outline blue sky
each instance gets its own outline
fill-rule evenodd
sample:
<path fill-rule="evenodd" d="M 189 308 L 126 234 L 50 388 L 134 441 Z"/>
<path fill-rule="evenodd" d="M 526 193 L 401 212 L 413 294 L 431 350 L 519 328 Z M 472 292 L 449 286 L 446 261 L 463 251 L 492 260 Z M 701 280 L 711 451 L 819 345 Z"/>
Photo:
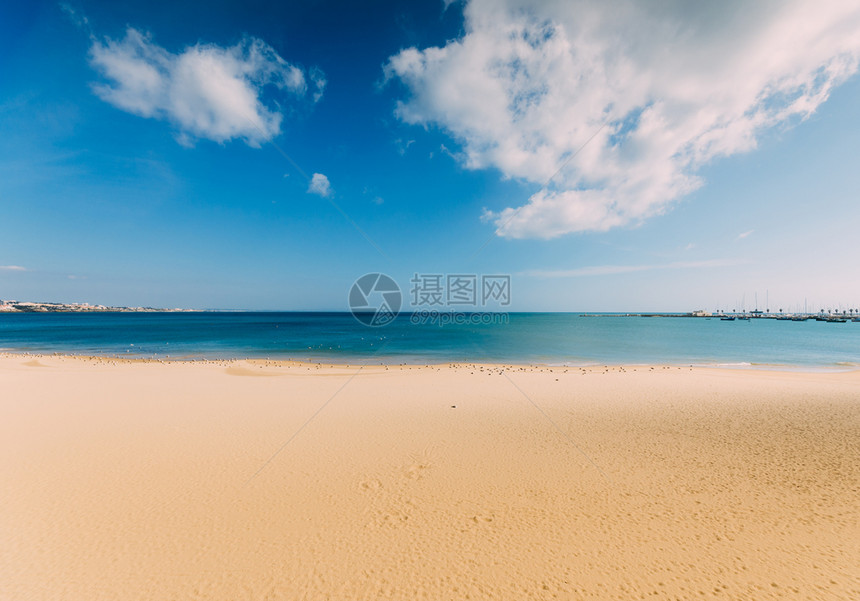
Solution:
<path fill-rule="evenodd" d="M 818 8 L 809 3 L 725 3 L 719 8 L 666 3 L 656 10 L 634 3 L 608 13 L 600 3 L 527 2 L 297 3 L 81 2 L 2 3 L 0 22 L 0 298 L 199 308 L 344 310 L 351 282 L 368 271 L 387 272 L 407 290 L 412 273 L 512 274 L 513 309 L 573 311 L 731 309 L 770 296 L 772 308 L 860 306 L 856 140 L 860 139 L 859 10 L 848 7 Z"/>

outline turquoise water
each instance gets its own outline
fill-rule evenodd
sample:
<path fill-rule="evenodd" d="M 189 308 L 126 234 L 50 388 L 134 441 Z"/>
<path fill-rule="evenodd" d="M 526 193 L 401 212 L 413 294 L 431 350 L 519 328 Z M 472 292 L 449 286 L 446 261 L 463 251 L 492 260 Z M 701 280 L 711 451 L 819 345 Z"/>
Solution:
<path fill-rule="evenodd" d="M 615 315 L 581 316 L 577 314 L 541 313 L 516 313 L 508 315 L 507 323 L 481 324 L 415 324 L 409 315 L 401 315 L 386 327 L 370 328 L 358 322 L 348 313 L 260 313 L 202 312 L 198 313 L 108 313 L 0 314 L 0 349 L 19 352 L 63 353 L 184 359 L 209 358 L 271 358 L 336 362 L 409 363 L 471 361 L 584 365 L 653 363 L 714 365 L 753 364 L 819 367 L 860 366 L 860 323 L 791 322 L 766 319 L 728 322 L 715 319 L 674 317 L 631 317 Z"/>

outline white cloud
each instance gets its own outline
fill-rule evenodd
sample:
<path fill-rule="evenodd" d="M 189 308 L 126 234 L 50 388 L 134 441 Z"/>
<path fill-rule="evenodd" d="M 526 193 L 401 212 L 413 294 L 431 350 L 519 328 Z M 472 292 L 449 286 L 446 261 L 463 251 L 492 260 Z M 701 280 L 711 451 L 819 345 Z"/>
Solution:
<path fill-rule="evenodd" d="M 21 272 L 26 271 L 28 270 L 24 267 L 15 265 L 0 265 L 0 271 L 16 271 Z"/>
<path fill-rule="evenodd" d="M 590 266 L 567 270 L 537 270 L 529 271 L 518 274 L 522 276 L 544 278 L 566 278 L 592 276 L 613 275 L 636 272 L 670 269 L 698 269 L 733 266 L 748 262 L 734 259 L 712 259 L 714 260 L 674 262 L 663 264 L 629 265 L 610 265 Z"/>
<path fill-rule="evenodd" d="M 451 152 L 445 145 L 446 144 L 441 144 L 440 147 L 439 152 L 448 156 L 456 160 L 459 160 L 458 156 Z"/>
<path fill-rule="evenodd" d="M 171 122 L 177 130 L 177 140 L 186 146 L 199 137 L 219 142 L 240 138 L 253 147 L 279 134 L 282 118 L 277 106 L 267 106 L 263 100 L 264 87 L 271 86 L 299 97 L 308 92 L 307 79 L 303 70 L 285 61 L 267 43 L 255 38 L 247 38 L 235 46 L 221 47 L 211 44 L 199 44 L 188 47 L 178 54 L 171 53 L 153 42 L 149 36 L 129 27 L 123 40 L 94 40 L 90 51 L 90 62 L 107 80 L 92 87 L 99 97 L 118 108 L 143 117 L 162 119 Z M 313 67 L 309 75 L 314 88 L 313 99 L 318 100 L 327 82 L 319 69 Z"/>
<path fill-rule="evenodd" d="M 860 4 L 849 2 L 782 1 L 698 3 L 675 1 L 660 3 L 608 3 L 561 0 L 471 0 L 464 9 L 465 34 L 441 47 L 405 49 L 391 58 L 385 68 L 387 79 L 399 78 L 411 94 L 397 104 L 396 115 L 406 123 L 440 126 L 463 145 L 457 158 L 469 169 L 497 168 L 505 177 L 522 179 L 540 186 L 524 206 L 484 214 L 501 236 L 550 238 L 577 231 L 602 230 L 637 222 L 666 210 L 675 201 L 702 185 L 696 171 L 711 159 L 754 149 L 763 129 L 808 118 L 837 86 L 856 71 L 860 60 Z"/>
<path fill-rule="evenodd" d="M 309 77 L 314 87 L 313 100 L 316 103 L 321 99 L 328 82 L 322 70 L 317 67 L 312 67 L 309 72 Z"/>
<path fill-rule="evenodd" d="M 92 35 L 89 20 L 84 14 L 80 13 L 67 3 L 59 3 L 59 7 L 76 26 L 80 29 L 85 30 L 88 34 Z"/>
<path fill-rule="evenodd" d="M 318 195 L 322 197 L 329 197 L 332 193 L 331 185 L 328 179 L 324 174 L 318 173 L 314 173 L 311 179 L 307 192 Z"/>
<path fill-rule="evenodd" d="M 414 139 L 405 140 L 399 139 L 395 139 L 395 145 L 397 146 L 398 152 L 401 156 L 405 155 L 411 145 L 415 143 Z"/>
<path fill-rule="evenodd" d="M 736 239 L 744 239 L 753 234 L 755 230 L 749 230 L 739 234 Z"/>

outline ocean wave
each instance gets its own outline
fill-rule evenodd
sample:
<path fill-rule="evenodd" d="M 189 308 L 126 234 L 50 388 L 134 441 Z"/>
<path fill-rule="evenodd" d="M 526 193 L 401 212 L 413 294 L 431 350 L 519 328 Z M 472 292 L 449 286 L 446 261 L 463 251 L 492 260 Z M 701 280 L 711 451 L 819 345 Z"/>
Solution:
<path fill-rule="evenodd" d="M 749 362 L 718 362 L 714 363 L 695 363 L 691 366 L 698 367 L 750 367 L 755 365 Z"/>

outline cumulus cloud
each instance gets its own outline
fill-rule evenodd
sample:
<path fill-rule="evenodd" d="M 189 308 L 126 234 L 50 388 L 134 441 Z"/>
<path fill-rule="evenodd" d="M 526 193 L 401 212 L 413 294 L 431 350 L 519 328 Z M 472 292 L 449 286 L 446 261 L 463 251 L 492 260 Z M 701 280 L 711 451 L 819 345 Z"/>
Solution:
<path fill-rule="evenodd" d="M 200 137 L 221 143 L 233 139 L 241 139 L 253 147 L 281 133 L 282 116 L 277 105 L 264 103 L 264 88 L 269 86 L 299 98 L 309 93 L 309 78 L 313 101 L 319 100 L 326 84 L 324 74 L 317 68 L 311 69 L 307 77 L 304 70 L 284 60 L 266 43 L 250 36 L 234 46 L 222 47 L 212 44 L 197 44 L 174 54 L 155 44 L 150 36 L 128 27 L 123 40 L 94 40 L 90 50 L 90 64 L 104 76 L 105 82 L 94 84 L 93 89 L 100 98 L 116 107 L 139 116 L 169 121 L 177 129 L 177 140 L 188 145 Z"/>
<path fill-rule="evenodd" d="M 324 174 L 318 173 L 314 173 L 311 179 L 307 192 L 318 195 L 322 197 L 329 197 L 332 193 L 331 185 L 328 179 Z"/>
<path fill-rule="evenodd" d="M 634 224 L 668 209 L 676 200 L 703 185 L 697 170 L 712 159 L 754 149 L 759 135 L 767 128 L 808 118 L 828 97 L 832 89 L 857 71 L 860 54 L 860 4 L 843 2 L 784 1 L 691 3 L 679 0 L 656 3 L 627 1 L 607 3 L 563 0 L 470 0 L 464 10 L 464 35 L 442 47 L 407 48 L 388 60 L 385 77 L 402 81 L 410 95 L 397 103 L 396 114 L 404 123 L 442 127 L 463 146 L 456 156 L 468 169 L 496 168 L 505 177 L 535 183 L 539 188 L 523 206 L 484 213 L 500 236 L 553 238 L 567 233 Z"/>

